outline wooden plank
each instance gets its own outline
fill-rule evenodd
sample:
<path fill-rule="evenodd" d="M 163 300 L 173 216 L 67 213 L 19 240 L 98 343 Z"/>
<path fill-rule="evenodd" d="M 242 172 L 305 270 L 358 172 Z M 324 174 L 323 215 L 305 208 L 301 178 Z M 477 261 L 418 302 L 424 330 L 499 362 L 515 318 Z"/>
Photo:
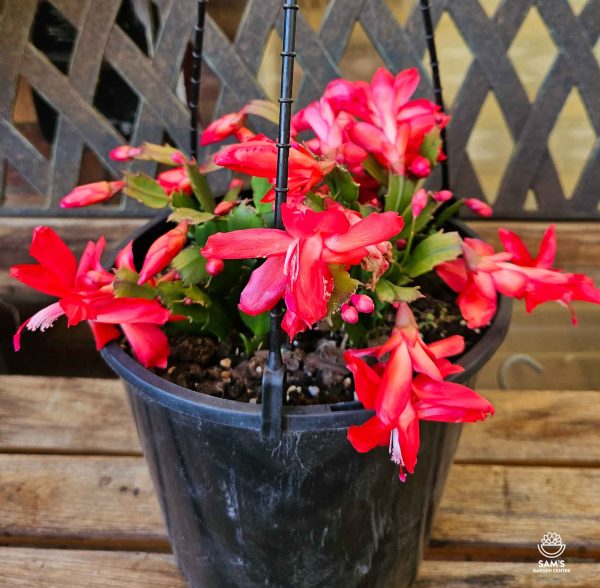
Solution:
<path fill-rule="evenodd" d="M 89 551 L 76 551 L 48 549 L 14 548 L 0 548 L 0 585 L 4 588 L 30 587 L 43 588 L 187 588 L 178 570 L 171 555 L 142 553 Z"/>
<path fill-rule="evenodd" d="M 136 587 L 153 588 L 186 588 L 185 584 L 171 555 L 145 553 L 89 551 L 21 548 L 0 548 L 0 582 L 3 588 L 32 587 L 43 588 L 128 588 Z M 423 561 L 414 588 L 479 588 L 483 586 L 537 588 L 542 585 L 540 575 L 532 572 L 537 562 L 524 563 L 432 561 Z M 576 563 L 567 563 L 570 574 L 544 574 L 544 586 L 556 584 L 573 588 L 597 588 L 600 564 Z"/>
<path fill-rule="evenodd" d="M 0 455 L 0 544 L 33 544 L 76 545 L 82 547 L 87 545 L 131 549 L 168 550 L 164 527 L 152 488 L 147 467 L 141 457 L 112 457 L 33 455 Z"/>
<path fill-rule="evenodd" d="M 502 588 L 539 588 L 543 586 L 559 586 L 573 588 L 597 588 L 600 571 L 600 564 L 573 563 L 565 562 L 570 572 L 566 574 L 559 573 L 541 574 L 532 572 L 537 564 L 534 557 L 531 563 L 474 562 L 425 561 L 421 566 L 419 576 L 413 588 L 481 588 L 487 586 Z"/>
<path fill-rule="evenodd" d="M 459 462 L 498 463 L 523 463 L 600 466 L 600 393 L 593 391 L 561 391 L 557 392 L 535 391 L 503 391 L 487 392 L 483 391 L 484 395 L 495 405 L 496 414 L 484 422 L 465 425 L 459 445 L 456 458 Z"/>
<path fill-rule="evenodd" d="M 0 455 L 0 543 L 7 545 L 44 545 L 153 550 L 168 550 L 168 543 L 143 458 L 127 457 L 99 457 Z M 532 551 L 540 537 L 549 530 L 556 531 L 579 557 L 591 557 L 600 553 L 600 470 L 589 468 L 552 468 L 478 465 L 455 465 L 452 469 L 433 533 L 433 540 L 438 553 L 446 549 L 469 555 L 471 547 L 480 551 L 482 544 L 493 550 L 499 559 L 503 551 L 522 547 Z"/>
<path fill-rule="evenodd" d="M 141 454 L 141 449 L 122 385 L 119 380 L 84 378 L 56 378 L 28 376 L 0 376 L 0 450 L 7 451 L 113 454 Z"/>
<path fill-rule="evenodd" d="M 121 383 L 117 380 L 82 378 L 55 378 L 28 376 L 0 376 L 0 452 L 51 452 L 56 453 L 141 455 L 140 447 Z M 595 391 L 489 391 L 479 388 L 496 407 L 496 416 L 483 422 L 465 425 L 457 456 L 463 462 L 562 464 L 567 465 L 594 465 L 600 463 L 600 429 L 596 426 L 600 419 L 600 395 Z"/>
<path fill-rule="evenodd" d="M 530 352 L 500 348 L 477 376 L 477 386 L 481 389 L 490 389 L 499 388 L 498 373 L 505 362 L 509 360 L 509 367 L 504 368 L 506 387 L 525 391 L 539 389 L 550 391 L 570 389 L 575 390 L 600 390 L 600 350 L 596 350 L 572 352 L 568 350 L 556 351 L 534 351 Z M 542 366 L 543 371 L 538 373 L 523 361 L 511 359 L 516 354 L 522 353 L 528 355 Z"/>
<path fill-rule="evenodd" d="M 446 549 L 467 554 L 472 546 L 477 554 L 484 545 L 486 552 L 519 549 L 530 553 L 536 562 L 536 544 L 547 531 L 558 532 L 568 547 L 568 555 L 580 557 L 597 557 L 600 550 L 600 470 L 593 468 L 523 467 L 479 465 L 454 465 L 451 469 L 439 511 L 434 522 L 431 542 L 443 553 Z"/>

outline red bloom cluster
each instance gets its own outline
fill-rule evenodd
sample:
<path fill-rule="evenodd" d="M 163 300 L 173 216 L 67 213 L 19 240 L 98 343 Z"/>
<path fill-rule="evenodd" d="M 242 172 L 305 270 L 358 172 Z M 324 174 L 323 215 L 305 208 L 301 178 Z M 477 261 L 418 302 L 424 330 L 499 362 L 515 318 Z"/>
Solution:
<path fill-rule="evenodd" d="M 512 297 L 525 300 L 527 312 L 531 312 L 539 304 L 550 301 L 556 301 L 570 308 L 574 324 L 577 320 L 570 303 L 577 300 L 600 304 L 600 290 L 595 287 L 591 278 L 582 274 L 565 273 L 553 268 L 556 251 L 556 241 L 555 226 L 548 227 L 543 237 L 538 255 L 533 259 L 520 237 L 510 231 L 500 228 L 499 235 L 505 251 L 496 254 L 490 245 L 480 240 L 467 238 L 463 242 L 463 257 L 437 266 L 436 272 L 458 295 L 457 302 L 470 329 L 488 325 L 497 311 L 497 292 Z"/>
<path fill-rule="evenodd" d="M 368 248 L 383 242 L 400 232 L 403 225 L 402 219 L 396 212 L 374 213 L 353 224 L 348 220 L 347 216 L 336 208 L 330 208 L 322 212 L 315 212 L 304 206 L 282 205 L 282 218 L 286 230 L 256 228 L 211 235 L 201 253 L 208 259 L 237 259 L 267 257 L 266 261 L 253 272 L 241 296 L 239 308 L 247 314 L 256 315 L 270 310 L 283 296 L 287 309 L 282 326 L 291 339 L 299 332 L 309 328 L 327 315 L 327 305 L 334 287 L 334 280 L 330 265 L 350 266 L 359 263 L 370 254 Z"/>
<path fill-rule="evenodd" d="M 401 175 L 409 174 L 417 178 L 427 177 L 431 170 L 431 161 L 421 153 L 424 137 L 432 131 L 442 129 L 449 120 L 433 102 L 424 99 L 410 100 L 419 84 L 420 78 L 417 68 L 405 70 L 394 76 L 386 69 L 380 67 L 374 75 L 370 84 L 362 81 L 352 82 L 340 79 L 332 81 L 327 87 L 322 98 L 296 114 L 293 120 L 293 131 L 298 132 L 311 128 L 316 138 L 307 143 L 314 152 L 343 163 L 354 173 L 362 174 L 362 163 L 370 152 L 387 169 Z"/>
<path fill-rule="evenodd" d="M 445 358 L 461 353 L 464 348 L 463 337 L 454 336 L 426 345 L 420 337 L 415 319 L 407 304 L 402 302 L 398 308 L 396 320 L 391 336 L 382 346 L 346 351 L 345 358 L 348 369 L 353 373 L 358 398 L 367 409 L 375 410 L 376 414 L 362 425 L 349 427 L 348 438 L 358 452 L 366 452 L 380 445 L 389 446 L 392 458 L 400 467 L 400 477 L 403 482 L 406 477 L 406 472 L 413 473 L 419 448 L 419 420 L 426 420 L 446 422 L 471 422 L 483 419 L 494 412 L 493 405 L 472 390 L 462 385 L 443 381 L 448 376 L 462 371 L 461 367 L 450 362 Z M 377 358 L 377 363 L 369 365 L 363 359 L 366 355 Z"/>
<path fill-rule="evenodd" d="M 103 268 L 100 259 L 106 241 L 101 237 L 97 243 L 89 242 L 78 264 L 74 255 L 53 230 L 47 227 L 37 227 L 34 231 L 30 253 L 39 263 L 15 265 L 11 268 L 10 275 L 38 291 L 60 298 L 56 302 L 41 310 L 24 322 L 13 338 L 15 350 L 20 350 L 20 340 L 23 329 L 44 331 L 52 326 L 59 317 L 66 315 L 70 327 L 84 320 L 88 321 L 99 349 L 121 334 L 115 325 L 120 325 L 136 356 L 146 367 L 166 367 L 169 348 L 166 336 L 159 326 L 165 324 L 170 319 L 170 313 L 158 301 L 139 298 L 116 297 L 113 288 L 114 275 Z M 120 257 L 120 263 L 125 263 L 131 257 L 126 253 Z"/>

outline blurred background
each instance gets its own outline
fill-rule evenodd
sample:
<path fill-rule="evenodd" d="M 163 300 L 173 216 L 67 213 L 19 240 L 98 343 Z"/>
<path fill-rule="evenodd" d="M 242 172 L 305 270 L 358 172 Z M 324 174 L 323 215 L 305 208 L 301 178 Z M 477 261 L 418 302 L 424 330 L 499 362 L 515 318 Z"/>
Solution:
<path fill-rule="evenodd" d="M 100 147 L 113 142 L 139 141 L 143 126 L 140 121 L 154 105 L 151 86 L 136 85 L 135 73 L 123 67 L 126 47 L 135 47 L 135 55 L 159 66 L 165 59 L 160 43 L 164 40 L 164 25 L 174 9 L 170 0 L 126 0 L 106 3 L 99 11 L 113 7 L 115 30 L 98 31 L 99 40 L 125 36 L 105 49 L 91 45 L 84 34 L 94 17 L 82 7 L 89 3 L 66 0 L 0 0 L 0 30 L 7 42 L 0 71 L 4 88 L 0 92 L 0 112 L 3 124 L 0 139 L 0 293 L 1 327 L 0 370 L 6 373 L 28 373 L 74 376 L 110 375 L 97 356 L 85 326 L 67 331 L 61 324 L 45 334 L 25 334 L 23 352 L 15 355 L 9 342 L 16 325 L 44 303 L 44 296 L 27 291 L 8 279 L 5 271 L 11 263 L 26 261 L 31 227 L 44 223 L 54 227 L 79 251 L 87 240 L 104 232 L 113 246 L 143 222 L 148 211 L 117 199 L 90 212 L 88 220 L 70 216 L 56 207 L 57 199 L 74 185 L 114 177 L 115 172 Z M 577 82 L 558 100 L 551 131 L 543 137 L 559 183 L 558 208 L 544 208 L 543 176 L 525 190 L 513 206 L 498 205 L 499 215 L 508 221 L 475 221 L 476 230 L 493 241 L 498 225 L 522 232 L 535 249 L 547 223 L 556 220 L 559 238 L 558 267 L 588 273 L 600 282 L 599 191 L 581 197 L 581 190 L 590 188 L 589 177 L 598 178 L 598 133 L 590 117 L 590 104 Z M 600 389 L 600 312 L 592 306 L 576 305 L 580 325 L 572 329 L 568 311 L 555 304 L 540 308 L 530 317 L 517 302 L 509 337 L 480 378 L 480 388 L 545 389 Z M 551 25 L 550 3 L 511 1 L 481 0 L 477 9 L 499 30 L 513 30 L 504 46 L 533 117 L 550 94 L 543 84 L 572 40 L 557 37 Z M 507 184 L 506 174 L 518 153 L 519 132 L 507 122 L 507 89 L 491 86 L 474 115 L 473 129 L 455 153 L 450 133 L 450 158 L 454 181 L 461 185 L 465 160 L 477 178 L 472 192 L 460 195 L 483 197 L 493 206 Z M 451 6 L 438 17 L 436 32 L 445 100 L 450 111 L 466 112 L 471 98 L 465 94 L 465 80 L 479 67 L 489 65 L 494 43 L 474 34 L 463 2 L 434 3 Z M 209 15 L 220 32 L 205 63 L 200 107 L 203 124 L 227 108 L 227 80 L 217 66 L 225 62 L 226 48 L 239 41 L 245 0 L 212 1 L 208 5 Z M 335 62 L 340 75 L 350 79 L 369 79 L 379 66 L 390 66 L 389 39 L 378 39 L 368 15 L 353 22 Z M 281 41 L 276 25 L 254 45 L 246 43 L 245 63 L 255 63 L 255 77 L 264 97 L 278 97 Z M 168 75 L 169 107 L 177 116 L 162 122 L 159 139 L 180 144 L 186 131 L 176 126 L 185 114 L 190 47 L 184 43 Z M 323 27 L 333 27 L 329 0 L 301 0 L 301 13 L 310 33 L 327 47 Z M 411 40 L 422 34 L 416 0 L 379 0 Z M 569 13 L 585 29 L 587 49 L 599 65 L 600 47 L 595 21 L 588 19 L 589 0 L 568 0 Z M 310 95 L 309 78 L 300 58 L 295 74 L 295 88 L 301 103 Z M 310 55 L 311 75 L 330 66 L 331 55 Z M 428 60 L 422 49 L 404 57 L 416 60 L 427 77 Z M 82 135 L 73 151 L 65 147 L 69 133 L 77 136 L 78 128 Z M 67 174 L 57 171 L 60 163 L 72 168 Z M 312 48 L 298 43 L 299 54 Z M 73 91 L 83 104 L 68 98 Z M 526 3 L 529 8 L 519 13 L 517 7 Z"/>

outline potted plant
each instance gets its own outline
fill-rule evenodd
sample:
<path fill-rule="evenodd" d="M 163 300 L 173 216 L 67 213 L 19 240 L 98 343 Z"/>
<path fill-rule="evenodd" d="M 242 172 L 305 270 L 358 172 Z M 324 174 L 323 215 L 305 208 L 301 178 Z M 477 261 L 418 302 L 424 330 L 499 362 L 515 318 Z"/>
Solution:
<path fill-rule="evenodd" d="M 154 178 L 142 173 L 126 173 L 123 180 L 79 186 L 61 201 L 66 208 L 104 201 L 121 191 L 153 208 L 169 210 L 119 249 L 109 270 L 99 263 L 105 241 L 89 242 L 79 262 L 50 227 L 35 229 L 30 252 L 39 264 L 13 266 L 11 276 L 60 299 L 28 319 L 14 336 L 17 350 L 24 330 L 45 330 L 64 314 L 71 326 L 87 320 L 105 360 L 123 379 L 178 563 L 191 586 L 407 586 L 413 581 L 460 431 L 460 423 L 481 420 L 494 413 L 491 404 L 467 386 L 504 337 L 510 317 L 510 297 L 525 300 L 528 310 L 550 300 L 569 306 L 574 299 L 600 303 L 600 292 L 588 277 L 554 269 L 555 231 L 550 226 L 535 257 L 513 232 L 499 231 L 504 250 L 497 252 L 451 218 L 463 204 L 487 217 L 492 209 L 478 200 L 456 199 L 449 190 L 429 191 L 421 186 L 443 156 L 441 134 L 449 119 L 434 102 L 411 99 L 420 79 L 416 68 L 393 74 L 380 68 L 369 83 L 333 80 L 321 98 L 282 123 L 279 141 L 251 132 L 246 123 L 251 114 L 278 120 L 278 108 L 259 100 L 208 125 L 202 136 L 203 145 L 236 137 L 205 164 L 168 145 L 121 146 L 110 153 L 114 160 L 151 160 L 170 168 Z M 226 195 L 215 199 L 205 175 L 223 167 L 235 173 Z M 278 339 L 280 323 L 288 338 Z"/>

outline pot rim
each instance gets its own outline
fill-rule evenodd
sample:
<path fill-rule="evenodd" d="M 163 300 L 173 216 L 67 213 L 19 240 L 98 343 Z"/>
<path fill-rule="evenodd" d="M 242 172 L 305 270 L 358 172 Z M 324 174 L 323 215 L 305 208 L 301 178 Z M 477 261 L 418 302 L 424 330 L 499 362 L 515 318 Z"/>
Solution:
<path fill-rule="evenodd" d="M 114 372 L 128 385 L 134 387 L 150 400 L 172 410 L 202 419 L 240 428 L 260 430 L 262 426 L 261 405 L 214 397 L 204 393 L 187 389 L 166 380 L 144 367 L 121 348 L 115 340 L 99 351 L 103 359 Z M 334 404 L 323 404 L 307 406 L 283 406 L 283 430 L 288 431 L 302 431 L 326 428 L 345 428 L 354 424 L 361 424 L 375 413 L 371 410 L 364 409 L 359 402 L 345 402 Z M 456 362 L 464 368 L 464 372 L 451 376 L 448 381 L 463 383 L 477 373 L 499 347 L 509 328 L 513 300 L 498 294 L 498 306 L 496 314 L 491 324 L 479 341 Z M 136 239 L 165 220 L 165 216 L 161 215 L 134 232 L 132 239 Z M 461 221 L 451 221 L 462 233 L 474 237 L 478 236 Z M 117 250 L 130 241 L 130 237 Z"/>

